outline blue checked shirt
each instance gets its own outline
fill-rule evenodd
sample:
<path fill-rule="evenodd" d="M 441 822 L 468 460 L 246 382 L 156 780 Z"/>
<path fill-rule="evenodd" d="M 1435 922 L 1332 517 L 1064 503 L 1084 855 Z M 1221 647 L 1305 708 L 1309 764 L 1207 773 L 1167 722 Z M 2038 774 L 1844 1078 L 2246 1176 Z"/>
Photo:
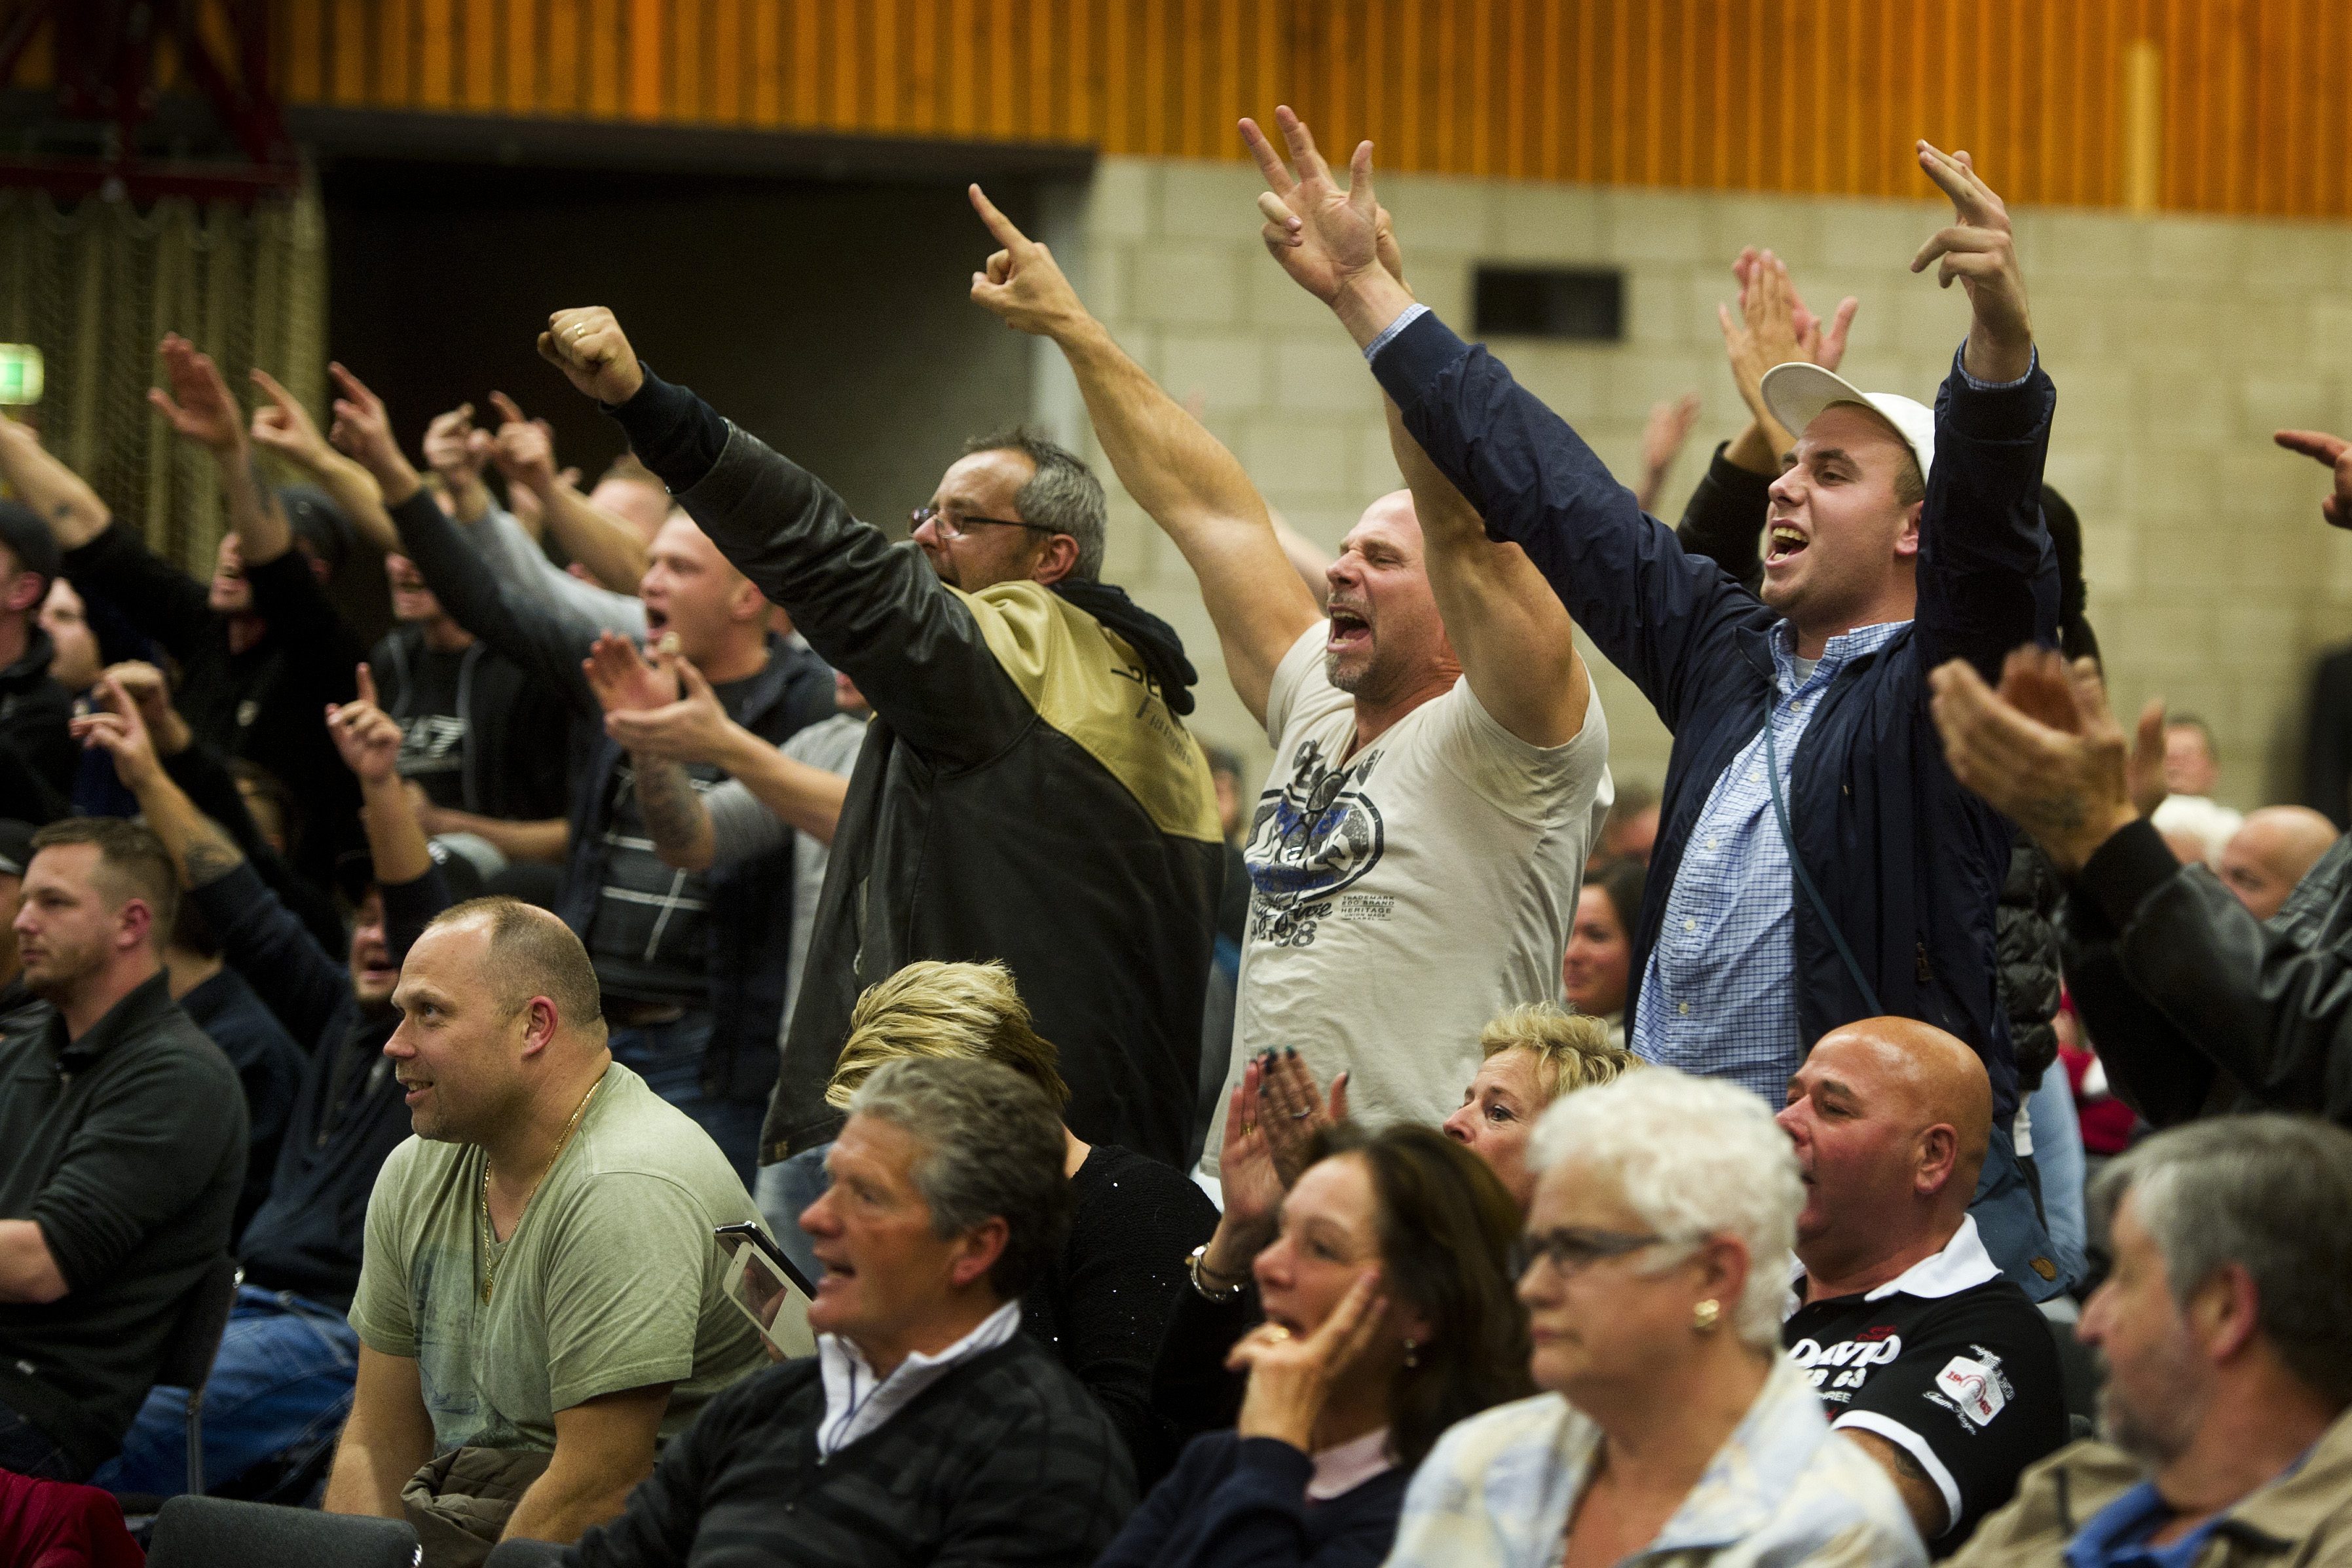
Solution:
<path fill-rule="evenodd" d="M 1631 1048 L 1644 1059 L 1698 1075 L 1729 1079 L 1779 1106 L 1802 1058 L 1793 984 L 1793 875 L 1765 775 L 1766 749 L 1762 728 L 1716 782 L 1685 847 L 1643 980 Z M 1835 675 L 1848 661 L 1883 647 L 1909 621 L 1864 626 L 1831 639 L 1809 676 L 1795 657 L 1793 627 L 1784 619 L 1769 634 L 1776 672 L 1772 732 L 1784 800 L 1799 742 Z"/>

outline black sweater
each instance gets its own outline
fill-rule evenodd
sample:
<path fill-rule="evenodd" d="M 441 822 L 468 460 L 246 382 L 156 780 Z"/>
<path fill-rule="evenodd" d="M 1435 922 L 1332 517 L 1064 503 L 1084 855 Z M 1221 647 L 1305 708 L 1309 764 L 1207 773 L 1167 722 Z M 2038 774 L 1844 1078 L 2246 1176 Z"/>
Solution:
<path fill-rule="evenodd" d="M 1151 1408 L 1150 1385 L 1154 1359 L 1181 1294 L 1191 1295 L 1184 1262 L 1192 1249 L 1209 1239 L 1218 1220 L 1215 1207 L 1199 1187 L 1176 1169 L 1112 1144 L 1095 1145 L 1072 1181 L 1074 1209 L 1070 1237 L 1047 1272 L 1023 1298 L 1023 1329 L 1053 1351 L 1100 1402 L 1126 1442 L 1141 1490 L 1150 1490 L 1172 1467 L 1186 1433 Z"/>
<path fill-rule="evenodd" d="M 1021 1335 L 954 1368 L 873 1432 L 821 1459 L 814 1441 L 826 1405 L 818 1357 L 799 1359 L 745 1378 L 709 1401 L 689 1430 L 667 1445 L 652 1476 L 632 1492 L 625 1513 L 607 1526 L 591 1530 L 564 1558 L 572 1568 L 734 1568 L 828 1564 L 886 1568 L 889 1565 L 1092 1564 L 1135 1502 L 1132 1476 L 1110 1424 L 1076 1380 L 1029 1336 Z"/>

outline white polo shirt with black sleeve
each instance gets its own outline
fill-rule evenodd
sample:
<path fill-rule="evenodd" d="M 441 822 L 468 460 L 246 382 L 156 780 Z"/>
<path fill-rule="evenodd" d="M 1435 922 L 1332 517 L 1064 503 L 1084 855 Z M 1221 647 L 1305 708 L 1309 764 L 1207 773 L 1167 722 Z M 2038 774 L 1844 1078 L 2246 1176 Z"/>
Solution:
<path fill-rule="evenodd" d="M 2021 1469 L 2061 1447 L 2069 1435 L 2055 1342 L 2048 1323 L 2021 1289 L 2004 1277 L 1981 1245 L 1974 1219 L 1966 1217 L 1945 1248 L 1874 1290 L 1798 1306 L 1784 1322 L 1783 1344 L 1790 1359 L 1805 1369 L 1834 1428 L 1870 1432 L 1908 1453 L 1945 1497 L 1948 1528 L 1928 1544 L 1938 1557 L 1968 1540 L 1979 1521 L 2011 1500 Z M 1801 1303 L 1804 1282 L 1801 1275 L 1793 1286 Z"/>

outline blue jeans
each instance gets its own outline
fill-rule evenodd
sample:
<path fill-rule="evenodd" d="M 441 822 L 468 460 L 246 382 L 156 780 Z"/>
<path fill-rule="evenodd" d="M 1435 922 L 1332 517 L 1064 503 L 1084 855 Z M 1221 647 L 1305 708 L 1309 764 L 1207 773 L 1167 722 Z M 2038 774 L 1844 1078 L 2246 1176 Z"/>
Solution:
<path fill-rule="evenodd" d="M 42 1428 L 9 1406 L 0 1405 L 0 1468 L 36 1479 L 81 1481 L 78 1466 L 64 1454 Z"/>
<path fill-rule="evenodd" d="M 1987 1158 L 1969 1211 L 1977 1222 L 1981 1241 L 1993 1262 L 2037 1304 L 2063 1292 L 2071 1282 L 2057 1260 L 2057 1250 L 2037 1209 L 2032 1186 L 2017 1154 L 2011 1128 L 2004 1124 L 1992 1127 Z M 2046 1275 L 2032 1266 L 2037 1260 L 2051 1270 Z"/>
<path fill-rule="evenodd" d="M 766 1110 L 765 1103 L 709 1098 L 702 1088 L 704 1059 L 713 1032 L 713 1017 L 708 1011 L 688 1009 L 675 1021 L 613 1029 L 607 1041 L 614 1058 L 637 1073 L 662 1100 L 687 1113 L 711 1136 L 749 1190 L 755 1179 L 760 1132 Z"/>
<path fill-rule="evenodd" d="M 206 1489 L 217 1489 L 264 1460 L 283 1458 L 299 1462 L 334 1442 L 352 1407 L 359 1342 L 342 1314 L 298 1295 L 241 1288 L 204 1395 L 202 1435 Z M 167 1496 L 184 1491 L 187 1464 L 184 1430 L 186 1390 L 161 1387 L 152 1390 L 119 1453 L 91 1478 L 91 1483 L 112 1490 Z"/>
<path fill-rule="evenodd" d="M 813 1146 L 760 1171 L 754 1192 L 756 1205 L 774 1240 L 813 1282 L 824 1272 L 814 1255 L 812 1239 L 798 1226 L 799 1215 L 828 1189 L 831 1178 L 823 1163 L 831 1142 Z"/>
<path fill-rule="evenodd" d="M 2084 1158 L 2077 1112 L 2063 1066 L 2054 1064 L 2044 1071 L 2042 1087 L 2027 1100 L 2036 1167 L 2040 1173 L 2043 1212 L 2063 1278 L 2078 1288 L 2087 1278 Z"/>

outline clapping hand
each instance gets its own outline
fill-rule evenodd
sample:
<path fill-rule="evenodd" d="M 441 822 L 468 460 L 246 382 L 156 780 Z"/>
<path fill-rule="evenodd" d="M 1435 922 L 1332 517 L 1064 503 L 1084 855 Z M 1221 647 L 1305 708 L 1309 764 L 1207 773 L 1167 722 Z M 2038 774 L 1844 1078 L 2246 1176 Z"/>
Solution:
<path fill-rule="evenodd" d="M 632 752 L 682 763 L 722 764 L 727 752 L 740 730 L 730 718 L 704 675 L 683 655 L 663 649 L 656 653 L 656 672 L 673 672 L 683 691 L 677 700 L 652 708 L 608 708 L 605 724 L 608 734 Z"/>
<path fill-rule="evenodd" d="M 2320 503 L 2324 519 L 2335 527 L 2352 529 L 2352 443 L 2326 433 L 2303 430 L 2282 430 L 2275 433 L 2274 441 L 2284 448 L 2308 456 L 2333 469 L 2334 491 Z"/>
<path fill-rule="evenodd" d="M 177 436 L 198 441 L 218 455 L 233 454 L 244 442 L 245 421 L 215 362 L 176 333 L 166 333 L 160 347 L 172 391 L 150 387 L 148 400 L 165 416 Z"/>
<path fill-rule="evenodd" d="M 1939 288 L 1959 280 L 1970 299 L 1974 318 L 1965 361 L 1970 374 L 1981 380 L 2000 383 L 2021 379 L 2031 368 L 2032 327 L 2009 215 L 2002 201 L 1976 174 L 1969 153 L 1943 153 L 1923 140 L 1916 144 L 1921 166 L 1955 204 L 1955 223 L 1931 237 L 1910 262 L 1914 273 L 1940 259 L 1937 274 Z"/>
<path fill-rule="evenodd" d="M 644 374 L 635 353 L 611 310 L 599 306 L 560 310 L 550 316 L 548 329 L 538 337 L 537 345 L 540 355 L 557 366 L 578 391 L 609 406 L 627 403 L 643 385 Z"/>
<path fill-rule="evenodd" d="M 2024 828 L 2042 845 L 2062 874 L 2073 876 L 2107 838 L 2139 815 L 2134 795 L 2145 796 L 2147 773 L 2161 767 L 2163 705 L 2152 701 L 2141 714 L 2135 746 L 2112 715 L 2097 661 L 2084 658 L 2069 666 L 2056 651 L 2028 645 L 2009 654 L 1997 692 L 1964 660 L 1953 659 L 1931 673 L 1932 710 L 1954 775 Z"/>
<path fill-rule="evenodd" d="M 583 664 L 583 673 L 607 715 L 629 711 L 646 711 L 665 707 L 679 699 L 676 677 L 648 662 L 633 641 L 608 631 L 599 636 Z"/>
<path fill-rule="evenodd" d="M 1285 1191 L 1294 1185 L 1307 1165 L 1309 1146 L 1318 1131 L 1348 1119 L 1348 1072 L 1342 1071 L 1332 1081 L 1328 1101 L 1318 1090 L 1311 1070 L 1294 1048 L 1265 1051 L 1259 1058 L 1261 1076 L 1259 1113 L 1264 1124 L 1276 1173 Z"/>
<path fill-rule="evenodd" d="M 365 789 L 396 782 L 396 766 L 404 735 L 397 722 L 381 709 L 370 666 L 362 661 L 356 670 L 357 699 L 350 703 L 326 705 L 326 722 L 329 733 L 342 761 Z"/>

